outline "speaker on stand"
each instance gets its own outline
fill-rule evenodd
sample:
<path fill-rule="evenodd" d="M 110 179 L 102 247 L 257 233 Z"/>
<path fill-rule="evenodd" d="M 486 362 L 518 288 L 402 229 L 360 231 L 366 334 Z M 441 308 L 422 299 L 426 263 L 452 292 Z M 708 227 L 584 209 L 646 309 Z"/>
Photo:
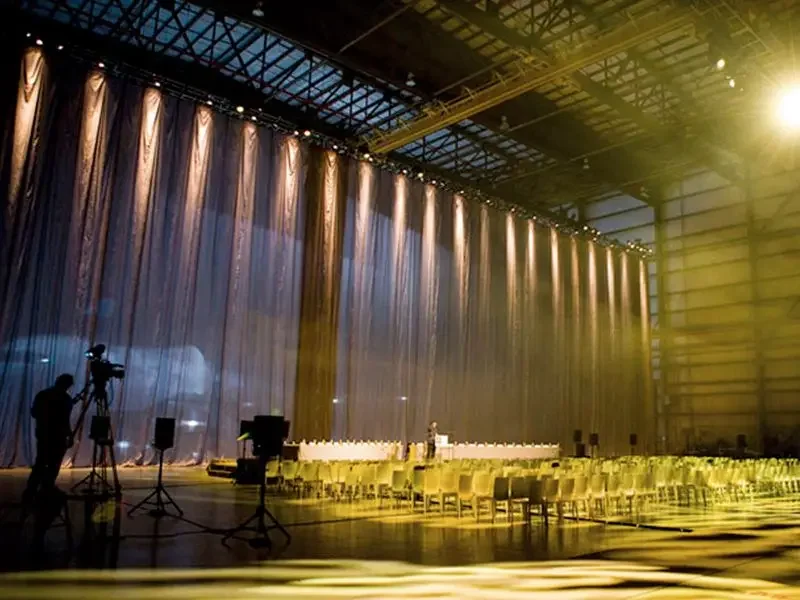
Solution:
<path fill-rule="evenodd" d="M 596 459 L 598 454 L 599 440 L 599 433 L 590 433 L 589 439 L 589 443 L 591 450 L 591 457 Z"/>
<path fill-rule="evenodd" d="M 582 430 L 576 429 L 573 434 L 573 440 L 575 451 L 575 457 L 585 457 L 585 446 L 582 442 Z"/>
<path fill-rule="evenodd" d="M 147 495 L 144 499 L 129 510 L 128 515 L 131 516 L 134 512 L 147 506 L 155 506 L 148 512 L 152 516 L 158 518 L 168 515 L 167 507 L 171 505 L 177 512 L 179 516 L 183 516 L 182 510 L 169 494 L 163 484 L 163 457 L 164 451 L 174 446 L 175 428 L 175 418 L 156 418 L 155 426 L 154 447 L 159 451 L 159 466 L 157 484 L 151 493 Z"/>

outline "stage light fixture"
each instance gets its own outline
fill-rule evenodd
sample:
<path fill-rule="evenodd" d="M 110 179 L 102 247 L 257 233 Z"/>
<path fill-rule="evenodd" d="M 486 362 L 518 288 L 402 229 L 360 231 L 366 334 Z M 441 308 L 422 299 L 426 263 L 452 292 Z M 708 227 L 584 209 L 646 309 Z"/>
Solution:
<path fill-rule="evenodd" d="M 432 180 L 431 183 L 431 184 L 435 186 L 437 183 L 437 181 L 436 180 Z"/>
<path fill-rule="evenodd" d="M 332 404 L 337 404 L 339 403 L 339 399 L 337 398 L 333 398 L 332 402 L 334 403 Z"/>
<path fill-rule="evenodd" d="M 408 87 L 415 87 L 416 84 L 414 74 L 410 71 L 407 76 L 407 78 L 405 84 Z"/>
<path fill-rule="evenodd" d="M 259 18 L 264 18 L 265 14 L 263 10 L 263 3 L 260 1 L 255 3 L 255 5 L 251 12 L 252 16 Z"/>
<path fill-rule="evenodd" d="M 408 174 L 408 170 L 407 169 L 403 169 L 402 172 L 403 175 L 407 175 Z"/>
<path fill-rule="evenodd" d="M 736 81 L 734 78 L 730 78 L 728 82 L 729 87 L 732 89 L 736 87 Z"/>
<path fill-rule="evenodd" d="M 36 43 L 37 46 L 41 46 L 43 45 L 43 41 L 40 39 L 36 39 L 35 43 Z"/>
<path fill-rule="evenodd" d="M 206 102 L 206 103 L 208 106 L 212 106 L 213 104 L 212 100 L 210 99 L 209 98 Z"/>
<path fill-rule="evenodd" d="M 240 114 L 242 114 L 244 111 L 244 107 L 240 105 L 239 104 L 236 108 L 236 112 Z"/>
<path fill-rule="evenodd" d="M 726 60 L 722 57 L 721 57 L 716 60 L 715 66 L 716 65 L 716 70 L 720 71 L 724 69 L 726 65 Z"/>
<path fill-rule="evenodd" d="M 422 180 L 424 178 L 424 174 L 421 170 L 417 175 L 418 179 Z"/>
<path fill-rule="evenodd" d="M 791 129 L 796 129 L 800 128 L 800 85 L 795 85 L 784 90 L 781 94 L 779 98 L 777 109 L 778 118 L 783 125 Z"/>
<path fill-rule="evenodd" d="M 159 81 L 155 81 L 154 84 L 155 87 L 159 88 L 161 87 L 161 83 Z"/>
<path fill-rule="evenodd" d="M 97 65 L 101 69 L 105 67 L 105 64 L 102 62 L 98 62 Z"/>
<path fill-rule="evenodd" d="M 60 51 L 64 49 L 64 46 L 62 45 L 60 45 L 56 48 Z"/>
<path fill-rule="evenodd" d="M 298 136 L 299 136 L 299 132 L 298 130 L 294 130 L 293 135 Z"/>
<path fill-rule="evenodd" d="M 257 119 L 258 118 L 254 115 L 252 115 L 251 118 L 252 121 L 256 121 Z"/>
<path fill-rule="evenodd" d="M 334 144 L 332 147 L 332 148 L 334 151 L 338 151 L 339 147 L 337 144 Z"/>
<path fill-rule="evenodd" d="M 364 152 L 366 153 L 363 153 L 363 158 L 364 160 L 368 160 L 372 157 L 371 156 L 368 152 Z"/>
<path fill-rule="evenodd" d="M 303 133 L 304 136 L 306 137 L 310 137 L 311 135 L 311 131 L 309 130 L 305 130 Z"/>

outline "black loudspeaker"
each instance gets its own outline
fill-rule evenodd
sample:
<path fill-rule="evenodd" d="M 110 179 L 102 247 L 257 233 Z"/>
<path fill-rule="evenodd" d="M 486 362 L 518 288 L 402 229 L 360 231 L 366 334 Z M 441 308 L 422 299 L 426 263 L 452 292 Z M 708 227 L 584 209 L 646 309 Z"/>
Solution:
<path fill-rule="evenodd" d="M 631 446 L 636 446 L 638 443 L 638 438 L 637 434 L 633 433 L 629 436 L 630 447 Z"/>
<path fill-rule="evenodd" d="M 577 444 L 576 442 L 575 452 L 575 456 L 578 458 L 584 458 L 587 456 L 586 453 L 586 447 L 584 443 L 580 442 L 578 442 Z"/>
<path fill-rule="evenodd" d="M 743 449 L 747 448 L 746 434 L 738 434 L 736 438 L 736 445 L 737 449 Z"/>
<path fill-rule="evenodd" d="M 599 446 L 599 434 L 597 433 L 590 433 L 589 440 L 590 447 L 591 446 Z"/>
<path fill-rule="evenodd" d="M 234 480 L 237 484 L 250 485 L 257 485 L 261 483 L 260 479 L 264 474 L 258 458 L 239 458 L 234 476 Z"/>
<path fill-rule="evenodd" d="M 289 422 L 282 417 L 278 416 L 273 416 L 255 415 L 253 422 L 252 436 L 253 442 L 253 455 L 263 457 L 278 457 L 282 455 L 283 443 L 288 434 Z"/>
<path fill-rule="evenodd" d="M 577 444 L 582 442 L 582 430 L 578 429 L 575 429 L 573 435 L 573 442 Z"/>
<path fill-rule="evenodd" d="M 96 416 L 96 415 L 91 418 L 89 437 L 92 440 L 98 443 L 106 443 L 110 441 L 110 417 L 106 416 Z"/>
<path fill-rule="evenodd" d="M 175 430 L 175 418 L 165 418 L 161 417 L 155 419 L 155 433 L 153 446 L 158 450 L 163 451 L 173 447 L 174 446 Z"/>

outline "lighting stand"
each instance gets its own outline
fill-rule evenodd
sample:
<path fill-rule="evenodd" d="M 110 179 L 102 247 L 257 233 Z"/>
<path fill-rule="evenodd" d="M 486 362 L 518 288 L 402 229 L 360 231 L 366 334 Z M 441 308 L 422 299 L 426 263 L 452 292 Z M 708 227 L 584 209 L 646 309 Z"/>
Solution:
<path fill-rule="evenodd" d="M 246 540 L 252 548 L 271 548 L 272 544 L 269 535 L 269 531 L 277 529 L 282 533 L 288 544 L 291 540 L 291 535 L 266 507 L 266 457 L 259 456 L 260 485 L 259 490 L 259 503 L 253 515 L 236 527 L 228 531 L 222 539 L 222 543 L 227 545 L 227 541 L 232 538 L 238 539 L 237 534 L 244 532 L 252 532 L 256 535 Z"/>
<path fill-rule="evenodd" d="M 159 449 L 159 467 L 157 483 L 153 491 L 149 494 L 140 502 L 131 508 L 128 512 L 128 516 L 132 516 L 134 512 L 145 507 L 145 505 L 156 506 L 148 512 L 150 515 L 156 518 L 164 516 L 173 516 L 165 509 L 170 505 L 174 507 L 178 514 L 177 516 L 183 516 L 183 511 L 170 495 L 163 484 L 163 461 L 164 449 Z M 166 496 L 166 502 L 162 496 Z"/>
<path fill-rule="evenodd" d="M 96 406 L 96 416 L 108 419 L 107 435 L 100 436 L 103 439 L 93 439 L 93 450 L 92 465 L 90 473 L 72 487 L 70 491 L 75 491 L 82 487 L 80 491 L 87 495 L 112 496 L 118 499 L 121 497 L 121 490 L 114 453 L 114 440 L 110 420 L 110 411 L 105 381 L 92 381 L 78 396 L 85 396 L 90 384 L 92 388 L 87 400 L 84 404 L 76 428 L 80 426 L 84 419 L 89 406 L 94 402 Z M 113 484 L 108 479 L 108 471 L 109 463 L 112 472 Z M 95 485 L 99 486 L 98 494 L 95 494 Z"/>

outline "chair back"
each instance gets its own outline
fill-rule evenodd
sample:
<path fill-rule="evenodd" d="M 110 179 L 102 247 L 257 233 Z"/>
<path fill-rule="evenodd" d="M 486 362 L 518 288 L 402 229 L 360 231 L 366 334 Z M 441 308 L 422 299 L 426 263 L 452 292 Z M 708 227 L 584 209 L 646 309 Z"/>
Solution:
<path fill-rule="evenodd" d="M 499 501 L 505 500 L 509 499 L 509 493 L 510 491 L 509 486 L 509 479 L 505 477 L 496 477 L 494 481 L 493 492 L 493 496 L 494 500 Z"/>

